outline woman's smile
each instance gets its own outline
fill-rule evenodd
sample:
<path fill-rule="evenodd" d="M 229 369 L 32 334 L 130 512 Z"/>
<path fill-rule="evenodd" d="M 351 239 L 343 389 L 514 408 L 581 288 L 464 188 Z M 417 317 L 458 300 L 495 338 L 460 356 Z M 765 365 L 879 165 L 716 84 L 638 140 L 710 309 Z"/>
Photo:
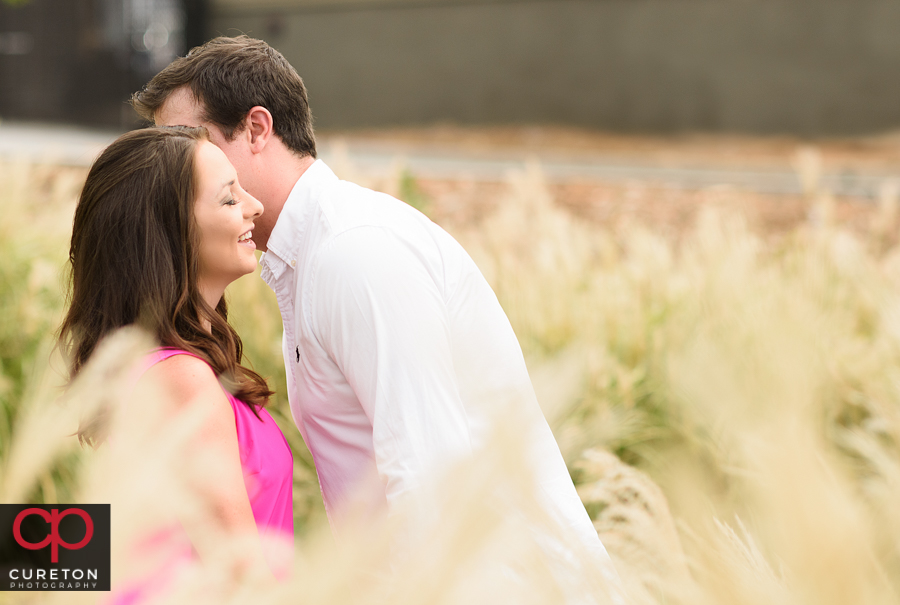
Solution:
<path fill-rule="evenodd" d="M 195 157 L 197 181 L 197 191 L 194 214 L 200 237 L 199 255 L 200 267 L 199 281 L 201 291 L 213 307 L 229 284 L 238 278 L 255 270 L 257 263 L 255 252 L 256 246 L 251 238 L 255 219 L 262 214 L 262 204 L 241 187 L 234 168 L 220 149 L 211 143 L 204 141 L 198 145 Z"/>

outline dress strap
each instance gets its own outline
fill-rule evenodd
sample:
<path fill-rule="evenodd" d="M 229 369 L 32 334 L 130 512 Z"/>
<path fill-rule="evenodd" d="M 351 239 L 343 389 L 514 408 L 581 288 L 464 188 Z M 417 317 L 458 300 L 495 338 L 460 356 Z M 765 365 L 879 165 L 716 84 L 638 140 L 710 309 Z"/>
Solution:
<path fill-rule="evenodd" d="M 185 350 L 171 347 L 159 347 L 147 354 L 142 361 L 134 376 L 134 384 L 136 385 L 138 380 L 151 368 L 158 363 L 164 360 L 177 355 L 186 355 L 201 359 L 205 363 L 207 362 L 195 354 Z"/>
<path fill-rule="evenodd" d="M 142 369 L 142 373 L 148 370 L 153 366 L 162 361 L 176 355 L 187 355 L 203 360 L 197 355 L 185 350 L 169 347 L 159 347 L 145 357 L 144 363 Z"/>

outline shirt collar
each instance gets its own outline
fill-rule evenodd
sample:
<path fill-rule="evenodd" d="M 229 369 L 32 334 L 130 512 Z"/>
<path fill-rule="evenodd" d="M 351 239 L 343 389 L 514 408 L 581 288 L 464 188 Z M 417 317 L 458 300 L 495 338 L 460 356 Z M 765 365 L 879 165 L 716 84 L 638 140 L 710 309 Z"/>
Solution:
<path fill-rule="evenodd" d="M 274 289 L 274 282 L 289 268 L 293 268 L 296 263 L 299 245 L 308 225 L 311 211 L 322 189 L 339 180 L 332 170 L 321 160 L 317 159 L 301 176 L 292 189 L 281 211 L 267 243 L 267 251 L 260 256 L 261 276 L 268 285 Z"/>

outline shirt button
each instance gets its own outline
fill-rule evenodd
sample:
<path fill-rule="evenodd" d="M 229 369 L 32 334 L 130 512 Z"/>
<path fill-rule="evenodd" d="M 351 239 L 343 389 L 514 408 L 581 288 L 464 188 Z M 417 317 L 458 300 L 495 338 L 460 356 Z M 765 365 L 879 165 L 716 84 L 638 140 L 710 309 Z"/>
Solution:
<path fill-rule="evenodd" d="M 290 264 L 293 269 L 296 265 L 296 260 L 291 260 Z"/>

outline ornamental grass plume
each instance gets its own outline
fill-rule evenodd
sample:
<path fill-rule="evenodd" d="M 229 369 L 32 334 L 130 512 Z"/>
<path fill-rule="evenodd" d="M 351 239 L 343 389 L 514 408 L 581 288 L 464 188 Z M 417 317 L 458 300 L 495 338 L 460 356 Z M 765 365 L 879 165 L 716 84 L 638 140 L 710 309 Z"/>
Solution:
<path fill-rule="evenodd" d="M 26 415 L 25 402 L 52 398 L 54 386 L 62 382 L 62 367 L 58 360 L 51 371 L 47 368 L 54 341 L 53 333 L 60 321 L 63 302 L 63 270 L 71 227 L 71 219 L 78 193 L 86 173 L 83 169 L 13 161 L 0 161 L 0 204 L 4 209 L 6 218 L 0 225 L 0 483 L 9 486 L 8 474 L 18 472 L 18 467 L 9 463 L 14 436 L 20 429 Z M 29 483 L 31 491 L 21 496 L 35 502 L 64 500 L 70 497 L 74 470 L 77 465 L 77 453 L 70 453 L 51 465 L 35 464 L 42 474 Z"/>
<path fill-rule="evenodd" d="M 494 288 L 522 344 L 538 394 L 583 499 L 612 557 L 632 604 L 895 604 L 900 596 L 900 322 L 900 250 L 891 234 L 896 219 L 889 185 L 868 230 L 850 231 L 837 222 L 812 160 L 807 159 L 808 220 L 775 237 L 750 227 L 741 210 L 747 199 L 738 191 L 696 196 L 701 209 L 693 226 L 675 236 L 636 221 L 607 226 L 578 218 L 555 201 L 537 165 L 509 177 L 505 195 L 480 219 L 452 228 Z M 138 576 L 153 563 L 134 556 L 136 540 L 153 524 L 177 514 L 202 518 L 202 484 L 215 476 L 216 461 L 200 457 L 190 466 L 179 453 L 198 419 L 185 418 L 157 443 L 148 432 L 158 421 L 115 418 L 116 454 L 79 450 L 71 436 L 78 413 L 118 399 L 129 353 L 143 346 L 140 334 L 124 332 L 63 404 L 58 399 L 58 367 L 46 372 L 50 335 L 62 307 L 57 269 L 62 266 L 78 172 L 2 163 L 0 173 L 10 184 L 0 194 L 12 212 L 0 239 L 0 495 L 32 502 L 114 501 L 120 524 L 113 532 L 117 579 Z M 436 473 L 428 506 L 411 502 L 413 512 L 427 510 L 438 520 L 414 542 L 395 569 L 385 567 L 404 528 L 394 519 L 378 525 L 361 519 L 351 542 L 335 543 L 325 525 L 313 467 L 294 429 L 282 394 L 271 408 L 295 451 L 295 508 L 299 532 L 290 584 L 269 587 L 250 572 L 236 581 L 231 571 L 247 543 L 210 532 L 222 556 L 186 570 L 164 602 L 296 602 L 299 595 L 311 603 L 557 603 L 576 583 L 563 581 L 527 531 L 540 517 L 531 505 L 513 422 L 500 423 L 495 446 L 464 465 Z M 273 297 L 259 280 L 244 279 L 229 290 L 231 309 L 251 361 L 283 394 L 279 319 Z M 0 603 L 97 601 L 98 593 L 0 593 Z M 599 573 L 588 577 L 598 602 L 608 601 Z M 148 407 L 137 398 L 112 405 Z"/>
<path fill-rule="evenodd" d="M 554 543 L 570 544 L 566 529 L 542 512 L 527 467 L 523 467 L 525 435 L 514 421 L 497 422 L 491 446 L 433 475 L 430 487 L 399 506 L 399 513 L 380 522 L 361 517 L 347 537 L 335 543 L 320 526 L 298 545 L 290 583 L 270 585 L 256 566 L 248 569 L 246 557 L 255 536 L 226 535 L 215 529 L 208 497 L 220 471 L 221 458 L 192 447 L 194 433 L 204 421 L 190 410 L 175 415 L 165 412 L 164 395 L 151 388 L 133 393 L 135 369 L 152 342 L 137 330 L 125 329 L 106 339 L 68 391 L 64 404 L 37 404 L 37 409 L 65 410 L 60 416 L 62 424 L 77 424 L 77 412 L 90 415 L 110 404 L 108 441 L 82 458 L 77 479 L 77 501 L 113 503 L 113 587 L 144 586 L 148 577 L 165 586 L 151 596 L 164 603 L 294 603 L 298 594 L 315 603 L 495 603 L 499 601 L 534 604 L 563 602 L 573 594 L 590 596 L 595 603 L 611 603 L 605 570 L 579 550 L 574 570 L 557 558 Z M 159 532 L 177 523 L 194 539 L 211 545 L 214 555 L 188 561 L 172 576 L 158 576 L 156 570 L 177 553 L 178 543 L 168 544 Z M 28 421 L 11 449 L 18 476 L 39 476 L 39 468 L 20 464 L 19 451 L 30 454 L 72 443 L 58 431 L 32 432 Z M 103 594 L 50 592 L 38 596 L 38 603 L 103 602 Z M 10 602 L 29 602 L 35 595 L 11 593 Z M 37 414 L 49 429 L 55 428 L 47 415 Z M 10 480 L 12 486 L 28 482 L 24 479 Z M 290 561 L 291 552 L 282 552 L 283 560 Z"/>
<path fill-rule="evenodd" d="M 637 579 L 632 596 L 672 602 L 771 602 L 802 603 L 892 602 L 898 591 L 896 535 L 875 528 L 897 528 L 897 514 L 885 509 L 886 493 L 896 495 L 896 476 L 889 461 L 898 460 L 898 317 L 900 286 L 897 249 L 882 249 L 883 240 L 841 228 L 828 210 L 834 200 L 810 181 L 809 221 L 778 240 L 750 230 L 740 212 L 740 193 L 700 212 L 694 228 L 673 241 L 638 224 L 620 224 L 614 233 L 583 223 L 556 206 L 537 173 L 514 176 L 528 195 L 511 196 L 483 226 L 460 236 L 485 268 L 525 347 L 535 376 L 547 374 L 558 380 L 537 380 L 540 401 L 552 401 L 556 435 L 584 495 L 598 489 L 614 495 L 618 474 L 609 475 L 610 487 L 575 463 L 590 447 L 611 450 L 622 460 L 638 466 L 662 487 L 676 521 L 690 575 L 668 572 L 682 558 L 675 546 L 657 551 L 660 561 L 633 566 L 631 549 L 640 539 L 611 536 L 606 542 L 624 577 Z M 608 511 L 622 520 L 655 516 L 645 494 L 630 515 Z M 603 511 L 619 500 L 608 495 L 590 509 L 602 525 Z M 647 522 L 646 544 L 673 533 Z M 548 312 L 559 299 L 569 302 L 567 315 Z M 640 532 L 640 524 L 633 521 L 627 530 Z M 550 249 L 556 262 L 542 262 Z"/>

